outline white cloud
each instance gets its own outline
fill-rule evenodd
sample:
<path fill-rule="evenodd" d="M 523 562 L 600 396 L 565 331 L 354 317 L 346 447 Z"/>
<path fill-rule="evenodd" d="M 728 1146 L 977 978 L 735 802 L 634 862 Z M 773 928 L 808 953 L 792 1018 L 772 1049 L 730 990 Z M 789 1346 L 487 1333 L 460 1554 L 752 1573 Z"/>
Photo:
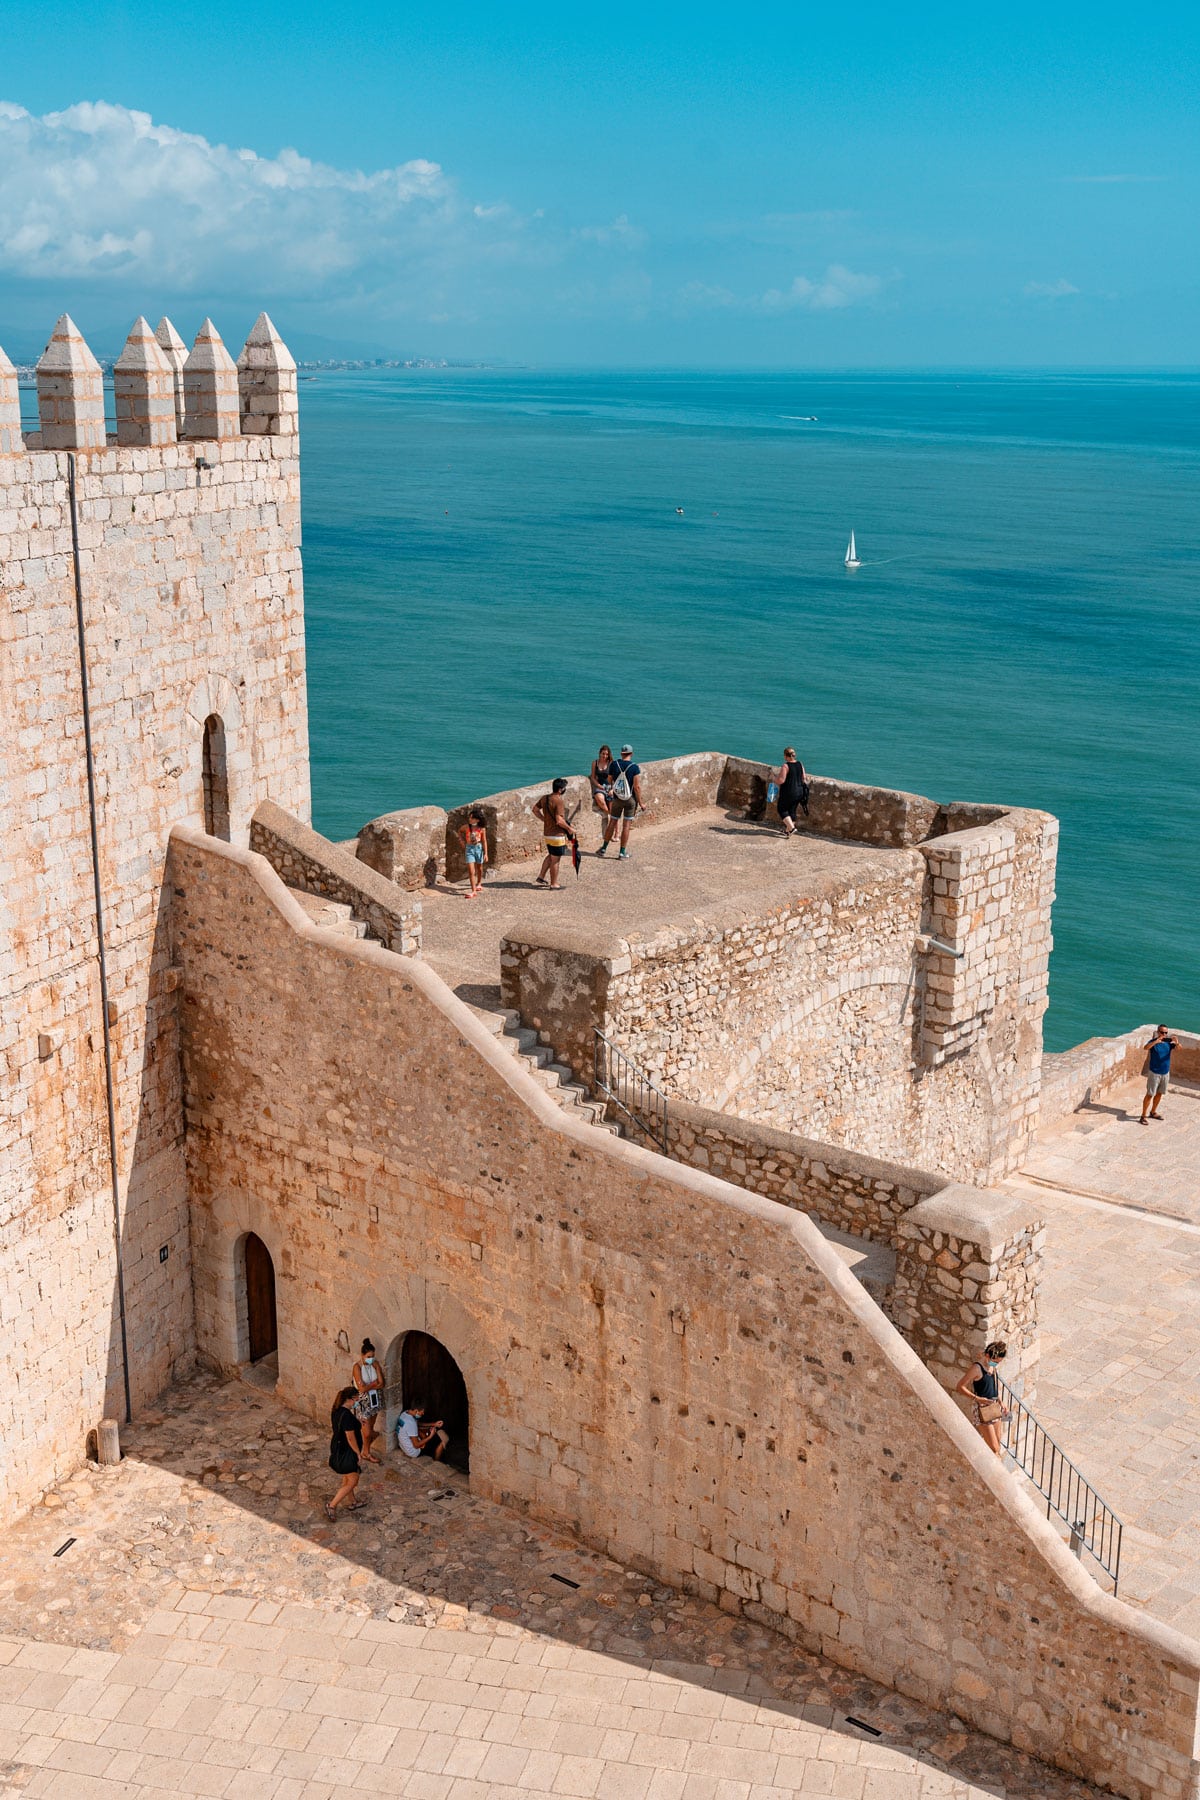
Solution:
<path fill-rule="evenodd" d="M 1026 297 L 1054 299 L 1077 295 L 1080 290 L 1063 277 L 1051 282 L 1030 281 L 1025 286 L 1023 291 Z"/>
<path fill-rule="evenodd" d="M 768 289 L 758 300 L 758 307 L 765 312 L 783 312 L 797 309 L 811 311 L 837 310 L 877 298 L 884 284 L 880 276 L 857 273 L 839 264 L 829 265 L 823 278 L 817 281 L 798 275 L 786 289 Z"/>
<path fill-rule="evenodd" d="M 469 263 L 487 265 L 516 255 L 529 226 L 504 203 L 470 204 L 438 163 L 417 158 L 377 171 L 344 170 L 309 159 L 289 148 L 270 158 L 155 123 L 147 114 L 104 103 L 84 103 L 38 118 L 17 105 L 0 102 L 0 274 L 10 280 L 80 280 L 115 285 L 139 276 L 159 292 L 240 291 L 310 296 L 344 283 L 379 290 L 413 276 L 428 296 L 431 279 Z"/>
<path fill-rule="evenodd" d="M 627 215 L 621 214 L 608 225 L 581 227 L 576 234 L 580 239 L 594 243 L 603 248 L 619 248 L 625 250 L 635 250 L 645 245 L 648 240 L 646 232 L 631 224 Z"/>

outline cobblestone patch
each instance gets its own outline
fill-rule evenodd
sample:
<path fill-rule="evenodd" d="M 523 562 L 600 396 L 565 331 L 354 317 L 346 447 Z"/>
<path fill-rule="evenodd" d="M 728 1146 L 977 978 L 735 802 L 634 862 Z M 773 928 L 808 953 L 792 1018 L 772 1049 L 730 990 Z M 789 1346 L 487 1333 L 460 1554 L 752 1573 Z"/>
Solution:
<path fill-rule="evenodd" d="M 1083 1800 L 1095 1790 L 798 1649 L 775 1634 L 662 1586 L 471 1494 L 465 1477 L 425 1461 L 369 1470 L 366 1511 L 330 1526 L 320 1507 L 330 1487 L 325 1434 L 257 1388 L 201 1375 L 171 1392 L 169 1408 L 125 1430 L 126 1461 L 113 1470 L 90 1466 L 53 1490 L 0 1544 L 0 1787 L 32 1796 L 195 1794 L 322 1797 L 347 1790 L 463 1798 L 556 1793 L 647 1800 L 769 1800 L 792 1793 L 868 1796 Z"/>

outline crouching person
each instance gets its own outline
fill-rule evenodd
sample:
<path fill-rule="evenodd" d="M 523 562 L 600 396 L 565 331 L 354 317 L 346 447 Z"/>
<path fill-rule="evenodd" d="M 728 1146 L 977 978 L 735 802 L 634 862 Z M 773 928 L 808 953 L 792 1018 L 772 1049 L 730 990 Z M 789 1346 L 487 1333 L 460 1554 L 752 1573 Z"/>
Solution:
<path fill-rule="evenodd" d="M 442 1419 L 424 1425 L 424 1404 L 413 1402 L 400 1416 L 397 1426 L 397 1447 L 407 1457 L 415 1459 L 427 1451 L 437 1460 L 441 1460 L 449 1443 L 449 1436 L 444 1427 Z"/>

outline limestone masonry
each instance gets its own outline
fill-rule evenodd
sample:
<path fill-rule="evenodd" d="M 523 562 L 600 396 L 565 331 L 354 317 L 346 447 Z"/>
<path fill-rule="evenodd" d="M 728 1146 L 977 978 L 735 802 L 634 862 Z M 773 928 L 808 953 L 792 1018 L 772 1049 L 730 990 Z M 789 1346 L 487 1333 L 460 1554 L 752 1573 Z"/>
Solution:
<path fill-rule="evenodd" d="M 354 845 L 333 845 L 309 824 L 296 381 L 293 361 L 264 314 L 235 360 L 208 319 L 188 352 L 169 322 L 136 321 L 106 394 L 99 364 L 65 315 L 37 368 L 38 431 L 22 433 L 16 376 L 0 351 L 0 665 L 7 725 L 0 767 L 4 1113 L 0 1134 L 0 1495 L 10 1520 L 85 1458 L 101 1419 L 134 1416 L 196 1361 L 265 1383 L 321 1423 L 364 1332 L 386 1351 L 389 1420 L 421 1368 L 455 1367 L 466 1387 L 459 1432 L 479 1492 L 1134 1800 L 1195 1798 L 1200 1647 L 1103 1592 L 946 1392 L 988 1338 L 1006 1335 L 1025 1400 L 1035 1395 L 1044 1225 L 1037 1210 L 990 1185 L 1023 1165 L 1038 1120 L 1125 1076 L 1137 1054 L 1134 1037 L 1042 1062 L 1057 824 L 1046 814 L 813 780 L 809 831 L 787 866 L 764 860 L 766 767 L 714 751 L 645 766 L 654 827 L 694 846 L 699 886 L 686 906 L 667 887 L 631 921 L 593 910 L 490 927 L 483 902 L 456 938 L 437 908 L 463 873 L 456 832 L 465 808 L 411 807 L 368 822 Z M 544 786 L 482 797 L 493 863 L 522 886 L 542 845 L 530 805 Z M 627 1106 L 598 1070 L 622 1059 L 652 1102 Z"/>

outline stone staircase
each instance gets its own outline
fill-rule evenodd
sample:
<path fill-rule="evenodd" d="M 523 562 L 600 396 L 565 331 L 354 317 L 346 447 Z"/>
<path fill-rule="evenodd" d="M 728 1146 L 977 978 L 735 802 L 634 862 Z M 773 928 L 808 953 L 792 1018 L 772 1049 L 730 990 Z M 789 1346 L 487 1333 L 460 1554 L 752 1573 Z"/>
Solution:
<path fill-rule="evenodd" d="M 294 888 L 288 889 L 313 923 L 322 928 L 350 938 L 365 939 L 369 933 L 365 922 L 353 918 L 350 904 L 332 900 Z"/>
<path fill-rule="evenodd" d="M 539 1042 L 537 1031 L 522 1025 L 517 1011 L 503 1007 L 481 1005 L 468 1000 L 466 1004 L 502 1047 L 521 1060 L 529 1071 L 565 1111 L 571 1112 L 597 1128 L 615 1136 L 625 1135 L 618 1124 L 607 1118 L 604 1102 L 593 1097 L 567 1064 L 557 1061 L 553 1049 Z"/>

